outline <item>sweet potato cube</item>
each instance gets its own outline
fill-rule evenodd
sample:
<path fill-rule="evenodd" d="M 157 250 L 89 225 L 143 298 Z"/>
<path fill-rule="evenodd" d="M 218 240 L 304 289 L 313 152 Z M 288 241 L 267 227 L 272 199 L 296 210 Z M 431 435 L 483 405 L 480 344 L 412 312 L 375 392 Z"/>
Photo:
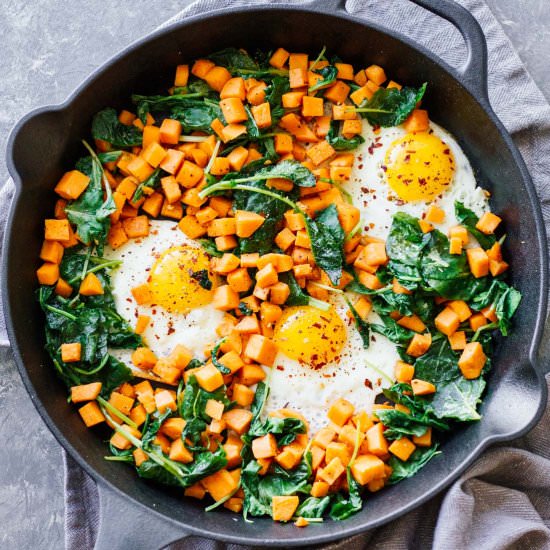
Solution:
<path fill-rule="evenodd" d="M 87 427 L 91 427 L 105 421 L 106 420 L 97 402 L 95 401 L 91 401 L 79 409 L 79 413 L 82 419 Z"/>
<path fill-rule="evenodd" d="M 224 67 L 219 66 L 215 66 L 209 70 L 203 78 L 209 85 L 212 88 L 219 93 L 223 89 L 224 85 L 231 79 L 231 75 L 229 71 Z"/>
<path fill-rule="evenodd" d="M 449 343 L 452 349 L 456 351 L 459 350 L 463 350 L 465 347 L 467 342 L 466 339 L 466 333 L 463 331 L 457 331 L 448 336 Z"/>
<path fill-rule="evenodd" d="M 127 169 L 130 174 L 140 182 L 145 181 L 153 172 L 153 168 L 141 157 L 134 156 L 127 166 Z M 132 197 L 128 197 L 129 200 Z"/>
<path fill-rule="evenodd" d="M 426 221 L 439 224 L 444 222 L 445 216 L 445 211 L 435 205 L 431 205 L 428 209 L 426 213 Z"/>
<path fill-rule="evenodd" d="M 236 233 L 236 222 L 235 218 L 225 217 L 227 218 L 219 218 L 215 219 L 209 224 L 208 229 L 208 236 L 213 237 L 228 235 L 232 235 Z"/>
<path fill-rule="evenodd" d="M 128 415 L 133 405 L 135 400 L 131 397 L 125 395 L 116 391 L 113 391 L 109 399 L 109 404 L 123 414 Z"/>
<path fill-rule="evenodd" d="M 431 345 L 432 339 L 431 334 L 427 333 L 425 334 L 415 334 L 411 340 L 407 349 L 406 353 L 414 357 L 419 357 L 428 351 Z"/>
<path fill-rule="evenodd" d="M 330 485 L 333 485 L 340 476 L 345 472 L 345 468 L 341 461 L 338 457 L 334 457 L 325 467 L 318 470 L 317 476 L 320 480 L 324 481 Z"/>
<path fill-rule="evenodd" d="M 432 394 L 436 392 L 436 387 L 430 382 L 418 379 L 414 379 L 411 381 L 411 385 L 414 395 L 428 395 Z"/>
<path fill-rule="evenodd" d="M 459 316 L 454 309 L 450 307 L 446 307 L 435 317 L 435 325 L 438 330 L 444 334 L 448 336 L 452 335 L 458 328 L 460 324 L 460 320 Z"/>
<path fill-rule="evenodd" d="M 415 332 L 420 333 L 426 330 L 426 326 L 420 318 L 415 314 L 409 316 L 404 316 L 400 318 L 397 322 L 397 324 Z"/>
<path fill-rule="evenodd" d="M 321 498 L 327 495 L 330 487 L 330 485 L 324 481 L 315 481 L 312 486 L 310 493 L 310 495 L 317 498 Z"/>
<path fill-rule="evenodd" d="M 338 457 L 341 461 L 344 466 L 347 467 L 350 461 L 352 452 L 347 444 L 343 443 L 344 442 L 332 441 L 326 448 L 325 459 L 328 464 L 333 458 Z"/>
<path fill-rule="evenodd" d="M 151 303 L 152 299 L 153 299 L 152 294 L 150 288 L 148 284 L 143 284 L 138 286 L 131 289 L 131 293 L 135 300 L 138 305 L 143 305 Z"/>
<path fill-rule="evenodd" d="M 49 241 L 56 241 L 65 242 L 69 241 L 70 237 L 70 225 L 67 219 L 46 219 L 44 227 L 45 227 L 45 239 Z"/>
<path fill-rule="evenodd" d="M 263 129 L 268 128 L 272 125 L 271 111 L 269 102 L 264 102 L 260 104 L 252 106 L 251 111 L 254 119 L 259 129 Z"/>
<path fill-rule="evenodd" d="M 206 495 L 206 491 L 199 481 L 184 490 L 184 495 L 187 496 L 201 500 Z"/>
<path fill-rule="evenodd" d="M 235 402 L 242 407 L 246 407 L 251 405 L 254 399 L 255 394 L 253 390 L 243 384 L 235 383 L 233 387 L 233 393 L 232 397 Z"/>
<path fill-rule="evenodd" d="M 201 483 L 210 495 L 215 501 L 219 501 L 234 491 L 237 487 L 237 482 L 228 470 L 222 469 L 201 480 Z"/>
<path fill-rule="evenodd" d="M 384 462 L 377 456 L 373 454 L 365 454 L 357 457 L 351 467 L 351 472 L 354 479 L 361 485 L 365 485 L 373 480 L 384 476 Z"/>
<path fill-rule="evenodd" d="M 136 448 L 132 453 L 132 454 L 134 458 L 135 466 L 138 467 L 149 459 L 147 455 L 142 449 Z"/>
<path fill-rule="evenodd" d="M 246 97 L 246 91 L 244 79 L 241 77 L 235 77 L 228 80 L 224 85 L 220 92 L 220 99 L 238 98 L 242 101 L 244 101 Z"/>
<path fill-rule="evenodd" d="M 239 268 L 234 270 L 227 274 L 227 282 L 232 289 L 236 292 L 245 292 L 252 286 L 253 282 L 246 268 Z"/>
<path fill-rule="evenodd" d="M 276 456 L 277 452 L 277 443 L 273 434 L 270 433 L 260 437 L 255 438 L 252 443 L 252 450 L 253 454 L 256 459 L 263 458 L 267 458 Z"/>
<path fill-rule="evenodd" d="M 88 384 L 76 386 L 71 387 L 71 399 L 73 403 L 78 403 L 88 401 L 92 401 L 96 399 L 100 392 L 102 387 L 102 382 L 94 382 Z"/>
<path fill-rule="evenodd" d="M 61 357 L 63 362 L 68 363 L 73 362 L 77 362 L 81 360 L 81 342 L 74 342 L 72 343 L 65 343 L 61 345 Z"/>
<path fill-rule="evenodd" d="M 247 386 L 251 386 L 265 379 L 266 375 L 263 369 L 258 365 L 250 364 L 246 364 L 239 370 L 239 380 L 242 384 Z"/>
<path fill-rule="evenodd" d="M 36 272 L 38 280 L 41 285 L 52 285 L 56 283 L 59 279 L 59 268 L 58 264 L 49 262 L 45 262 Z"/>
<path fill-rule="evenodd" d="M 348 96 L 351 89 L 349 85 L 340 80 L 339 79 L 336 83 L 327 89 L 324 94 L 325 99 L 333 103 L 338 104 L 344 103 L 344 102 Z"/>
<path fill-rule="evenodd" d="M 272 496 L 272 516 L 274 521 L 287 522 L 291 520 L 299 504 L 299 497 L 295 495 L 290 495 L 286 496 Z"/>
<path fill-rule="evenodd" d="M 181 231 L 191 239 L 196 239 L 203 236 L 207 233 L 207 228 L 200 224 L 195 216 L 190 215 L 186 215 L 178 222 L 178 226 Z"/>
<path fill-rule="evenodd" d="M 278 69 L 282 69 L 285 64 L 289 58 L 290 53 L 283 48 L 278 48 L 272 55 L 269 60 L 269 64 Z"/>
<path fill-rule="evenodd" d="M 489 258 L 487 254 L 484 249 L 478 247 L 466 249 L 466 252 L 470 270 L 475 278 L 479 278 L 485 276 L 489 273 Z"/>
<path fill-rule="evenodd" d="M 252 418 L 252 414 L 249 410 L 236 408 L 226 411 L 223 415 L 223 419 L 226 423 L 228 428 L 233 430 L 239 435 L 241 435 L 247 431 L 250 425 Z"/>
<path fill-rule="evenodd" d="M 220 371 L 211 363 L 207 363 L 207 364 L 200 368 L 195 372 L 195 376 L 200 387 L 209 392 L 214 391 L 223 385 L 223 377 Z"/>
<path fill-rule="evenodd" d="M 149 219 L 146 215 L 141 215 L 131 218 L 127 218 L 122 221 L 122 225 L 127 237 L 132 238 L 138 238 L 147 236 L 149 233 Z"/>
<path fill-rule="evenodd" d="M 409 439 L 405 437 L 401 438 L 393 441 L 388 450 L 391 453 L 403 461 L 407 461 L 410 457 L 416 448 L 416 445 Z"/>
<path fill-rule="evenodd" d="M 479 219 L 476 225 L 476 229 L 477 229 L 485 234 L 489 235 L 493 234 L 496 229 L 502 220 L 500 217 L 490 212 L 485 212 Z"/>
<path fill-rule="evenodd" d="M 213 419 L 221 420 L 224 410 L 224 406 L 221 402 L 214 399 L 208 399 L 205 406 L 205 413 Z"/>
<path fill-rule="evenodd" d="M 269 263 L 264 267 L 260 269 L 256 274 L 256 280 L 259 287 L 264 288 L 270 287 L 278 282 L 278 273 L 273 264 Z"/>
<path fill-rule="evenodd" d="M 98 278 L 94 273 L 88 273 L 81 283 L 79 289 L 79 293 L 85 296 L 89 296 L 100 295 L 104 294 L 102 284 Z"/>
<path fill-rule="evenodd" d="M 111 445 L 116 448 L 120 450 L 125 450 L 130 448 L 133 444 L 120 432 L 115 432 L 110 440 Z M 124 423 L 121 427 L 130 435 L 135 437 L 139 439 L 141 437 L 141 433 L 136 429 Z"/>
<path fill-rule="evenodd" d="M 240 453 L 243 446 L 243 443 L 239 436 L 234 434 L 230 433 L 227 438 L 226 442 L 223 446 L 224 450 L 226 454 L 226 458 L 228 462 L 227 467 L 232 468 L 237 466 L 241 464 L 242 460 Z"/>
<path fill-rule="evenodd" d="M 325 450 L 329 444 L 334 440 L 336 436 L 336 431 L 329 427 L 324 427 L 317 432 L 313 438 L 312 443 Z"/>
<path fill-rule="evenodd" d="M 419 132 L 426 132 L 429 128 L 429 119 L 427 110 L 418 109 L 414 109 L 404 122 L 403 126 L 406 131 L 410 133 Z"/>
<path fill-rule="evenodd" d="M 163 121 L 160 127 L 160 135 L 159 133 L 160 142 L 172 145 L 178 145 L 182 130 L 182 125 L 178 120 L 166 118 Z"/>
<path fill-rule="evenodd" d="M 237 308 L 240 302 L 239 294 L 228 285 L 221 285 L 215 289 L 213 294 L 212 303 L 214 308 L 219 310 L 226 311 Z"/>
<path fill-rule="evenodd" d="M 303 454 L 304 448 L 295 441 L 292 443 L 283 447 L 281 451 L 275 456 L 275 460 L 283 469 L 289 470 L 295 468 L 299 463 L 301 459 Z"/>
<path fill-rule="evenodd" d="M 388 443 L 383 433 L 384 431 L 383 426 L 379 421 L 366 431 L 366 440 L 368 451 L 372 454 L 380 457 L 386 455 L 388 451 Z"/>
<path fill-rule="evenodd" d="M 59 181 L 54 189 L 56 193 L 66 200 L 75 200 L 84 192 L 89 184 L 90 180 L 88 176 L 77 170 L 71 170 L 73 171 L 66 172 Z"/>
<path fill-rule="evenodd" d="M 219 251 L 225 251 L 234 249 L 237 245 L 237 239 L 232 235 L 228 235 L 224 236 L 219 236 L 214 239 L 216 247 Z"/>
<path fill-rule="evenodd" d="M 156 407 L 161 413 L 168 409 L 175 411 L 177 408 L 175 400 L 175 393 L 171 391 L 167 390 L 162 390 L 157 392 L 154 396 Z"/>
<path fill-rule="evenodd" d="M 155 365 L 157 361 L 157 357 L 149 348 L 143 347 L 138 347 L 132 354 L 131 358 L 133 364 L 137 367 L 141 369 L 152 369 Z"/>
<path fill-rule="evenodd" d="M 174 87 L 183 87 L 187 86 L 189 74 L 189 65 L 185 64 L 181 64 L 176 67 L 176 71 L 174 83 Z"/>
<path fill-rule="evenodd" d="M 185 464 L 193 461 L 193 454 L 186 448 L 184 443 L 181 438 L 177 438 L 171 443 L 169 451 L 169 459 Z"/>
<path fill-rule="evenodd" d="M 188 348 L 181 344 L 177 344 L 169 355 L 168 358 L 171 364 L 175 367 L 181 370 L 185 369 L 193 357 L 193 353 Z"/>
<path fill-rule="evenodd" d="M 490 260 L 489 263 L 489 269 L 491 273 L 492 276 L 495 277 L 503 273 L 508 269 L 509 265 L 508 263 L 504 261 L 500 261 Z"/>
<path fill-rule="evenodd" d="M 261 364 L 268 366 L 272 366 L 278 351 L 275 343 L 270 339 L 258 334 L 252 334 L 247 343 L 244 353 L 245 356 Z"/>
<path fill-rule="evenodd" d="M 311 160 L 315 166 L 317 166 L 334 156 L 336 152 L 332 146 L 325 140 L 324 140 L 314 145 L 308 149 L 306 154 Z"/>
<path fill-rule="evenodd" d="M 404 383 L 410 383 L 414 375 L 414 366 L 409 364 L 402 361 L 397 361 L 394 372 L 395 376 L 397 382 Z"/>
<path fill-rule="evenodd" d="M 238 210 L 235 213 L 236 235 L 241 238 L 246 238 L 251 236 L 258 229 L 262 226 L 265 221 L 265 217 L 254 212 Z"/>
<path fill-rule="evenodd" d="M 458 362 L 458 365 L 463 375 L 467 379 L 474 379 L 479 377 L 483 368 L 485 365 L 487 358 L 480 343 L 478 342 L 471 342 L 466 345 Z"/>
<path fill-rule="evenodd" d="M 243 102 L 240 98 L 233 97 L 233 98 L 222 99 L 220 102 L 220 107 L 222 111 L 224 118 L 228 124 L 234 123 L 245 122 L 249 119 L 248 118 Z"/>
<path fill-rule="evenodd" d="M 449 241 L 449 253 L 452 254 L 457 255 L 462 253 L 462 240 L 458 237 L 451 237 Z"/>
<path fill-rule="evenodd" d="M 430 447 L 432 444 L 432 428 L 428 427 L 423 435 L 419 436 L 413 436 L 413 443 L 418 447 Z"/>
<path fill-rule="evenodd" d="M 354 408 L 353 404 L 342 398 L 338 398 L 331 406 L 327 414 L 327 417 L 338 426 L 344 426 L 354 414 Z"/>
<path fill-rule="evenodd" d="M 301 114 L 305 117 L 319 117 L 323 116 L 324 112 L 324 105 L 322 97 L 304 96 L 302 100 L 302 109 Z"/>
<path fill-rule="evenodd" d="M 180 438 L 182 432 L 185 426 L 186 422 L 183 418 L 176 417 L 172 417 L 165 420 L 162 425 L 160 431 L 168 437 L 173 440 Z"/>

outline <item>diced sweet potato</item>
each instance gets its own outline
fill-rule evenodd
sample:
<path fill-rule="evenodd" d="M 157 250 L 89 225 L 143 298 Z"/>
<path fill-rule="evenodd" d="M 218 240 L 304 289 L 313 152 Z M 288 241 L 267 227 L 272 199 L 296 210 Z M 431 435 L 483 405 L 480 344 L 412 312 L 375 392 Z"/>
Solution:
<path fill-rule="evenodd" d="M 413 436 L 413 443 L 418 447 L 430 447 L 432 444 L 432 428 L 428 427 L 423 435 L 419 436 Z"/>
<path fill-rule="evenodd" d="M 407 354 L 415 357 L 419 357 L 428 351 L 431 345 L 432 341 L 431 334 L 427 333 L 425 334 L 415 334 L 411 340 L 407 349 Z"/>
<path fill-rule="evenodd" d="M 320 480 L 324 481 L 330 485 L 333 485 L 340 476 L 345 472 L 345 468 L 341 461 L 338 457 L 334 457 L 325 467 L 318 470 L 317 476 Z"/>
<path fill-rule="evenodd" d="M 458 328 L 460 324 L 460 320 L 459 316 L 453 308 L 449 307 L 445 307 L 435 318 L 435 325 L 438 330 L 444 334 L 448 336 L 452 335 Z"/>
<path fill-rule="evenodd" d="M 111 445 L 116 448 L 120 450 L 125 450 L 130 448 L 133 444 L 123 434 L 119 432 L 115 432 L 110 440 Z M 124 423 L 121 427 L 129 434 L 139 439 L 141 436 L 140 432 L 136 429 Z M 85 407 L 91 404 L 91 403 L 85 406 Z"/>
<path fill-rule="evenodd" d="M 272 496 L 272 516 L 274 521 L 286 522 L 291 520 L 299 504 L 299 497 L 295 495 L 290 495 L 286 496 Z"/>
<path fill-rule="evenodd" d="M 228 285 L 221 285 L 215 289 L 213 294 L 212 303 L 214 308 L 219 310 L 226 311 L 237 308 L 240 302 L 239 294 Z"/>
<path fill-rule="evenodd" d="M 231 79 L 231 75 L 229 71 L 224 67 L 219 66 L 215 66 L 207 72 L 203 78 L 209 85 L 211 87 L 218 92 L 222 90 L 225 84 Z"/>
<path fill-rule="evenodd" d="M 463 350 L 466 345 L 466 333 L 463 331 L 457 331 L 450 335 L 448 337 L 451 349 L 455 350 Z"/>
<path fill-rule="evenodd" d="M 139 368 L 148 370 L 153 368 L 157 361 L 157 357 L 149 348 L 143 347 L 138 347 L 132 354 L 131 358 L 134 365 Z"/>
<path fill-rule="evenodd" d="M 233 408 L 223 414 L 223 419 L 226 423 L 228 428 L 234 430 L 237 434 L 241 435 L 247 431 L 250 425 L 252 418 L 252 414 L 249 410 L 237 408 Z"/>
<path fill-rule="evenodd" d="M 222 469 L 201 480 L 201 483 L 215 501 L 219 501 L 234 491 L 237 487 L 237 482 L 231 474 L 226 469 Z"/>
<path fill-rule="evenodd" d="M 411 440 L 406 437 L 401 438 L 393 441 L 389 448 L 389 452 L 396 456 L 403 461 L 407 461 L 416 448 L 416 446 Z"/>
<path fill-rule="evenodd" d="M 277 443 L 273 434 L 270 433 L 263 436 L 255 438 L 252 442 L 252 450 L 253 454 L 256 459 L 263 458 L 267 458 L 276 456 L 277 452 Z"/>
<path fill-rule="evenodd" d="M 64 174 L 55 187 L 55 192 L 60 195 L 63 199 L 70 200 L 75 200 L 84 192 L 89 184 L 90 180 L 88 176 L 77 170 L 72 170 Z"/>
<path fill-rule="evenodd" d="M 332 404 L 327 413 L 327 417 L 338 426 L 342 426 L 353 416 L 354 412 L 354 407 L 352 403 L 343 398 L 339 398 Z"/>
<path fill-rule="evenodd" d="M 88 384 L 76 386 L 71 387 L 71 399 L 73 403 L 78 403 L 88 401 L 92 401 L 96 399 L 100 392 L 102 387 L 102 382 L 94 382 Z"/>
<path fill-rule="evenodd" d="M 351 472 L 354 479 L 361 485 L 365 485 L 375 479 L 383 477 L 384 473 L 384 462 L 379 457 L 372 454 L 364 454 L 357 457 L 351 467 Z"/>
<path fill-rule="evenodd" d="M 426 110 L 418 109 L 414 109 L 408 117 L 403 124 L 406 131 L 411 133 L 418 132 L 426 132 L 429 128 L 429 122 L 428 113 Z"/>
<path fill-rule="evenodd" d="M 272 340 L 261 335 L 252 334 L 249 339 L 244 352 L 245 356 L 261 364 L 272 366 L 274 362 L 277 352 L 277 346 Z"/>
<path fill-rule="evenodd" d="M 418 333 L 424 332 L 426 330 L 426 326 L 420 318 L 415 314 L 401 317 L 397 322 L 397 324 L 404 327 L 414 331 Z"/>
<path fill-rule="evenodd" d="M 193 461 L 193 454 L 186 448 L 184 443 L 181 438 L 177 438 L 171 443 L 169 451 L 169 459 L 185 464 Z"/>
<path fill-rule="evenodd" d="M 87 427 L 91 427 L 105 421 L 105 417 L 101 411 L 97 402 L 95 401 L 91 401 L 79 409 L 79 413 L 82 419 Z"/>
<path fill-rule="evenodd" d="M 466 345 L 458 362 L 458 365 L 463 375 L 467 379 L 474 379 L 479 377 L 483 368 L 485 365 L 487 358 L 480 343 L 478 342 L 471 342 Z"/>
<path fill-rule="evenodd" d="M 368 452 L 379 457 L 387 454 L 388 450 L 388 443 L 383 433 L 383 426 L 379 421 L 366 431 L 366 440 Z"/>
<path fill-rule="evenodd" d="M 80 361 L 81 357 L 81 342 L 74 342 L 72 343 L 65 343 L 61 345 L 61 357 L 63 362 L 67 363 Z"/>
<path fill-rule="evenodd" d="M 466 252 L 470 270 L 475 278 L 479 278 L 485 276 L 489 273 L 489 258 L 487 254 L 484 249 L 478 247 L 466 249 Z"/>
<path fill-rule="evenodd" d="M 207 364 L 200 368 L 194 373 L 198 383 L 203 389 L 209 392 L 214 391 L 223 385 L 223 377 L 220 371 L 211 363 L 207 363 Z"/>
<path fill-rule="evenodd" d="M 81 283 L 79 289 L 79 293 L 85 296 L 89 296 L 100 295 L 104 294 L 102 284 L 98 278 L 94 273 L 88 273 Z"/>
<path fill-rule="evenodd" d="M 485 212 L 479 219 L 476 224 L 476 228 L 483 233 L 489 235 L 493 234 L 496 229 L 502 220 L 500 217 L 490 212 Z"/>
<path fill-rule="evenodd" d="M 436 387 L 431 383 L 427 381 L 418 379 L 414 379 L 411 381 L 411 385 L 414 395 L 428 395 L 432 394 L 436 392 Z"/>

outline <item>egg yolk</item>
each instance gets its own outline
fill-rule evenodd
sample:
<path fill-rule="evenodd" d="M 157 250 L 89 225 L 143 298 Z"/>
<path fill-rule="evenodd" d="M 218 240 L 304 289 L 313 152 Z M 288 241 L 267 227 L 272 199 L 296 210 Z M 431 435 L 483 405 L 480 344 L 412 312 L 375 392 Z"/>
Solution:
<path fill-rule="evenodd" d="M 290 358 L 294 359 L 315 369 L 321 368 L 327 364 L 337 360 L 346 340 L 346 329 L 342 320 L 334 310 L 323 311 L 311 306 L 295 306 L 286 308 L 276 325 L 274 332 L 274 339 L 280 351 Z"/>
<path fill-rule="evenodd" d="M 408 134 L 394 141 L 389 147 L 385 157 L 385 167 L 386 177 L 389 185 L 403 201 L 430 201 L 445 191 L 451 183 L 455 169 L 455 161 L 449 146 L 436 136 L 429 133 L 417 133 L 415 134 Z"/>
<path fill-rule="evenodd" d="M 149 279 L 149 287 L 152 294 L 153 302 L 170 312 L 184 313 L 190 309 L 203 306 L 211 302 L 212 298 L 213 281 L 209 268 L 209 258 L 202 249 L 184 245 L 170 248 L 161 254 L 152 267 Z M 212 284 L 212 289 L 204 288 L 209 285 L 208 280 Z"/>

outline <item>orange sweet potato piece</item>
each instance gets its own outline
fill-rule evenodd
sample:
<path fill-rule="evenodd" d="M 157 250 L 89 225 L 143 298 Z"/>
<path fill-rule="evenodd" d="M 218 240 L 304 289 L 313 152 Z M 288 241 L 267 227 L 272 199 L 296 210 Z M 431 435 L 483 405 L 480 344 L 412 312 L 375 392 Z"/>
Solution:
<path fill-rule="evenodd" d="M 414 395 L 429 395 L 435 393 L 436 387 L 432 383 L 422 380 L 418 379 L 414 379 L 411 381 L 411 385 Z"/>
<path fill-rule="evenodd" d="M 285 64 L 289 58 L 290 54 L 285 49 L 280 47 L 273 53 L 269 61 L 270 65 L 278 69 L 282 69 Z"/>
<path fill-rule="evenodd" d="M 78 403 L 88 401 L 94 401 L 100 393 L 102 386 L 102 382 L 94 382 L 88 384 L 76 386 L 71 387 L 71 399 L 73 403 Z"/>
<path fill-rule="evenodd" d="M 217 389 L 223 385 L 223 377 L 220 371 L 211 363 L 208 363 L 202 367 L 201 367 L 194 372 L 196 378 L 199 385 L 205 390 L 211 392 Z"/>
<path fill-rule="evenodd" d="M 220 92 L 220 99 L 238 98 L 243 102 L 246 98 L 246 92 L 244 79 L 241 77 L 235 77 L 228 80 L 224 85 Z"/>
<path fill-rule="evenodd" d="M 272 516 L 274 521 L 286 522 L 291 520 L 299 504 L 299 497 L 294 495 L 290 495 L 286 496 L 272 496 Z"/>
<path fill-rule="evenodd" d="M 458 362 L 458 365 L 464 377 L 468 379 L 474 379 L 479 377 L 483 368 L 485 365 L 487 358 L 480 343 L 478 342 L 471 342 L 466 345 Z"/>
<path fill-rule="evenodd" d="M 428 113 L 426 110 L 418 109 L 414 109 L 408 117 L 403 124 L 404 127 L 407 132 L 423 132 L 429 130 L 429 122 Z"/>
<path fill-rule="evenodd" d="M 253 454 L 256 459 L 263 458 L 267 458 L 276 456 L 277 452 L 277 443 L 275 438 L 273 434 L 270 433 L 263 436 L 255 438 L 252 443 L 252 450 Z"/>
<path fill-rule="evenodd" d="M 81 357 L 81 342 L 73 342 L 71 343 L 65 343 L 61 345 L 61 357 L 63 362 L 67 363 L 72 362 L 76 362 L 80 361 Z"/>
<path fill-rule="evenodd" d="M 45 239 L 51 241 L 56 241 L 65 242 L 69 241 L 70 237 L 70 225 L 67 219 L 45 219 Z"/>
<path fill-rule="evenodd" d="M 215 91 L 220 92 L 228 81 L 231 79 L 231 75 L 229 71 L 225 68 L 220 66 L 215 66 L 209 70 L 203 78 Z"/>
<path fill-rule="evenodd" d="M 366 440 L 369 453 L 378 456 L 383 456 L 387 454 L 388 450 L 388 443 L 383 433 L 383 426 L 379 421 L 366 431 Z"/>
<path fill-rule="evenodd" d="M 277 353 L 277 346 L 272 340 L 262 335 L 252 334 L 249 339 L 244 352 L 245 356 L 261 364 L 272 366 Z"/>
<path fill-rule="evenodd" d="M 77 170 L 72 170 L 64 174 L 55 187 L 55 192 L 60 195 L 63 199 L 70 200 L 75 200 L 83 193 L 89 184 L 90 180 L 88 176 Z"/>
<path fill-rule="evenodd" d="M 475 278 L 479 278 L 485 276 L 489 273 L 489 258 L 487 254 L 484 249 L 478 247 L 466 249 L 466 252 L 470 270 Z"/>
<path fill-rule="evenodd" d="M 160 142 L 172 145 L 178 145 L 182 130 L 182 125 L 178 120 L 166 118 L 163 121 L 160 127 L 160 135 L 159 133 Z"/>
<path fill-rule="evenodd" d="M 384 462 L 377 456 L 373 454 L 365 454 L 357 457 L 351 467 L 351 473 L 355 480 L 361 485 L 365 485 L 371 481 L 384 476 Z"/>
<path fill-rule="evenodd" d="M 260 104 L 252 106 L 251 111 L 258 128 L 262 129 L 269 128 L 272 124 L 271 111 L 269 102 L 264 102 Z"/>
<path fill-rule="evenodd" d="M 79 413 L 82 419 L 87 427 L 91 427 L 105 421 L 105 417 L 101 411 L 97 402 L 95 401 L 91 401 L 79 409 Z"/>
<path fill-rule="evenodd" d="M 265 221 L 265 217 L 254 212 L 238 210 L 235 213 L 236 235 L 241 238 L 245 238 L 249 237 L 258 229 L 262 226 Z"/>
<path fill-rule="evenodd" d="M 435 317 L 435 325 L 438 330 L 444 334 L 448 336 L 452 335 L 458 328 L 460 324 L 460 318 L 456 311 L 450 307 L 446 307 Z"/>
<path fill-rule="evenodd" d="M 411 440 L 406 437 L 401 438 L 393 441 L 389 448 L 389 452 L 396 456 L 403 461 L 407 461 L 410 457 L 416 448 L 416 446 Z"/>
<path fill-rule="evenodd" d="M 81 283 L 79 290 L 79 293 L 85 296 L 89 296 L 100 295 L 105 294 L 101 283 L 97 276 L 93 273 L 88 273 Z"/>
<path fill-rule="evenodd" d="M 157 357 L 149 348 L 143 347 L 138 347 L 132 354 L 131 358 L 133 364 L 137 367 L 141 369 L 152 369 L 155 365 L 157 361 Z"/>
<path fill-rule="evenodd" d="M 496 229 L 502 220 L 500 217 L 490 212 L 485 212 L 479 219 L 476 225 L 476 229 L 488 235 L 493 234 Z"/>
<path fill-rule="evenodd" d="M 228 311 L 234 309 L 238 307 L 240 301 L 239 294 L 232 289 L 229 285 L 221 285 L 214 290 L 212 301 L 213 307 L 220 310 L 224 311 Z"/>
<path fill-rule="evenodd" d="M 430 348 L 432 340 L 431 334 L 428 333 L 424 334 L 415 334 L 411 340 L 407 349 L 407 354 L 408 354 L 414 357 L 418 357 L 424 354 Z"/>

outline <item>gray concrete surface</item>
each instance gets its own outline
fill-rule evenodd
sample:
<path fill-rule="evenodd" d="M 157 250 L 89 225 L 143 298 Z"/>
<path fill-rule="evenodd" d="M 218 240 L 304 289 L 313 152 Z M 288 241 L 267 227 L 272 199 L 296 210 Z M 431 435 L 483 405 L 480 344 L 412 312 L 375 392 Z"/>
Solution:
<path fill-rule="evenodd" d="M 186 0 L 150 0 L 143 2 L 124 0 L 97 0 L 61 2 L 57 0 L 1 0 L 0 5 L 1 52 L 0 59 L 0 96 L 2 103 L 0 110 L 0 183 L 8 177 L 4 161 L 5 145 L 10 128 L 23 114 L 40 105 L 60 102 L 78 85 L 87 74 L 123 47 L 150 31 L 190 2 Z M 1 354 L 0 359 L 0 490 L 0 549 L 57 549 L 63 547 L 63 473 L 60 447 L 47 430 L 29 400 L 9 355 Z M 547 68 L 550 60 L 550 2 L 546 0 L 487 0 L 499 20 L 546 97 L 550 99 L 550 73 Z"/>

